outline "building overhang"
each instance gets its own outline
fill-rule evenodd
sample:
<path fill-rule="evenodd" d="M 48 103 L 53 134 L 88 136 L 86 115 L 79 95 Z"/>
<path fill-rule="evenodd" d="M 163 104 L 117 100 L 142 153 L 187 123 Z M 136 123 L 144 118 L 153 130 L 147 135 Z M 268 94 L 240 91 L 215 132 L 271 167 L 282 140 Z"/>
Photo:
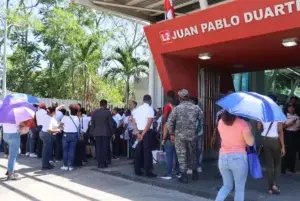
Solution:
<path fill-rule="evenodd" d="M 80 4 L 99 11 L 105 11 L 110 12 L 121 17 L 126 17 L 129 19 L 134 19 L 148 23 L 154 23 L 165 20 L 164 0 L 71 0 L 73 3 Z M 176 17 L 184 16 L 194 12 L 201 8 L 199 2 L 204 1 L 211 7 L 232 1 L 232 0 L 173 0 L 173 3 L 175 11 Z"/>
<path fill-rule="evenodd" d="M 172 74 L 172 70 L 182 74 L 189 70 L 197 73 L 191 68 L 197 66 L 213 69 L 224 72 L 240 72 L 289 67 L 300 66 L 300 43 L 293 47 L 286 47 L 282 45 L 283 40 L 287 39 L 296 38 L 300 39 L 300 0 L 285 0 L 259 1 L 237 0 L 220 6 L 193 13 L 188 15 L 148 26 L 144 28 L 158 71 L 164 86 L 167 90 L 173 88 L 176 83 L 172 80 L 180 78 Z M 212 59 L 203 60 L 199 59 L 199 54 L 208 53 Z M 179 70 L 181 68 L 186 70 Z"/>

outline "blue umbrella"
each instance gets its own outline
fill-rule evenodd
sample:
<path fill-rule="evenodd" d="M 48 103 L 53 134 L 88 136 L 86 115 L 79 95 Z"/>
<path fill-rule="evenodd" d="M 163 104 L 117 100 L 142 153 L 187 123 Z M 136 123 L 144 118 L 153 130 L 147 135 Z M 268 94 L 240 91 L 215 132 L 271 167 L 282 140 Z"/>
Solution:
<path fill-rule="evenodd" d="M 35 97 L 31 95 L 26 94 L 16 93 L 17 94 L 12 94 L 5 97 L 12 98 L 21 99 L 29 103 L 34 104 L 38 104 L 40 101 Z"/>
<path fill-rule="evenodd" d="M 223 108 L 230 113 L 239 116 L 259 121 L 266 122 L 280 121 L 282 122 L 286 121 L 286 117 L 283 112 L 281 108 L 269 97 L 252 92 L 237 92 L 228 95 L 216 102 L 216 104 Z"/>

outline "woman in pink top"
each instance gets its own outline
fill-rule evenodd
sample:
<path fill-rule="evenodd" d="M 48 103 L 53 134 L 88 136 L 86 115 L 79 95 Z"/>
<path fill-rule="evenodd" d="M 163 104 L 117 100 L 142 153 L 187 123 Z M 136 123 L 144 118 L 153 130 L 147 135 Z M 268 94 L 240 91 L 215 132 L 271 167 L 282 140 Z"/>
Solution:
<path fill-rule="evenodd" d="M 244 196 L 245 186 L 247 178 L 248 172 L 248 165 L 246 149 L 246 145 L 252 146 L 254 142 L 254 138 L 251 132 L 251 130 L 247 122 L 231 114 L 226 111 L 224 111 L 218 124 L 218 130 L 220 134 L 221 140 L 221 147 L 219 157 L 219 169 L 223 179 L 223 185 L 219 192 L 217 196 L 216 201 L 224 201 L 235 185 L 235 192 L 234 201 L 244 201 Z"/>

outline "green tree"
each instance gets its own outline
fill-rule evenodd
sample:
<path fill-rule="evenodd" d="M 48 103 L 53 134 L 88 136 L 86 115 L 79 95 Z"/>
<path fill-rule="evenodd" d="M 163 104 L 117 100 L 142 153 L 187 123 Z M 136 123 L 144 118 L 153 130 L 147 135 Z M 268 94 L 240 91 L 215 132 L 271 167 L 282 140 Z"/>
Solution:
<path fill-rule="evenodd" d="M 36 96 L 50 98 L 83 100 L 87 107 L 94 107 L 99 105 L 99 99 L 107 99 L 112 105 L 121 106 L 124 101 L 124 94 L 126 94 L 126 101 L 127 103 L 133 81 L 138 79 L 143 74 L 147 74 L 147 62 L 144 62 L 143 51 L 139 48 L 145 44 L 145 38 L 141 27 L 136 23 L 126 22 L 111 16 L 105 13 L 98 13 L 82 6 L 70 4 L 65 0 L 40 0 L 32 1 L 16 0 L 13 8 L 9 8 L 9 43 L 12 53 L 9 57 L 8 80 L 7 86 L 11 90 L 17 92 L 29 93 Z M 102 65 L 105 57 L 102 53 L 110 54 L 116 47 L 120 47 L 108 63 L 118 57 L 121 62 L 113 61 L 119 65 Z M 126 76 L 121 79 L 122 73 L 117 73 L 116 77 L 120 78 L 112 82 L 100 73 L 104 71 L 110 75 L 106 77 L 113 76 L 112 71 L 122 67 L 120 66 L 125 66 L 124 71 Z M 110 26 L 115 22 L 119 22 L 118 26 Z M 0 20 L 0 35 L 3 31 Z M 0 36 L 0 47 L 3 40 Z M 130 36 L 126 38 L 127 32 Z M 124 50 L 123 53 L 118 50 Z M 0 6 L 3 6 L 1 1 Z"/>
<path fill-rule="evenodd" d="M 115 54 L 107 59 L 105 63 L 107 68 L 104 72 L 104 77 L 107 78 L 112 81 L 117 80 L 121 80 L 125 82 L 125 100 L 126 106 L 128 106 L 130 90 L 130 83 L 135 81 L 137 82 L 141 76 L 146 75 L 148 75 L 148 62 L 137 57 L 133 56 L 134 49 L 129 47 L 127 48 L 118 48 L 115 50 Z"/>

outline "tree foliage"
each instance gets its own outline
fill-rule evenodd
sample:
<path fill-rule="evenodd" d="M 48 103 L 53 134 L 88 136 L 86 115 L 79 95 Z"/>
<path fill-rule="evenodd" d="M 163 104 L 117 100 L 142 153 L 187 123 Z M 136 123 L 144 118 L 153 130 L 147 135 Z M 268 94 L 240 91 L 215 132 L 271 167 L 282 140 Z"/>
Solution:
<path fill-rule="evenodd" d="M 126 106 L 128 106 L 129 97 L 130 91 L 130 83 L 136 81 L 138 81 L 140 77 L 141 77 L 148 74 L 148 62 L 137 57 L 133 57 L 134 48 L 130 47 L 121 48 L 117 48 L 112 56 L 108 58 L 106 63 L 107 65 L 107 69 L 104 73 L 104 77 L 108 78 L 110 80 L 123 80 L 125 83 L 125 98 Z"/>
<path fill-rule="evenodd" d="M 124 101 L 124 91 L 128 92 L 133 80 L 137 80 L 141 74 L 147 72 L 146 68 L 147 64 L 133 54 L 136 49 L 140 47 L 145 40 L 143 35 L 138 34 L 134 36 L 131 48 L 122 49 L 124 44 L 127 48 L 128 43 L 118 41 L 117 44 L 121 48 L 117 50 L 109 60 L 115 59 L 120 64 L 109 69 L 105 69 L 106 75 L 115 76 L 122 79 L 112 82 L 101 74 L 102 65 L 108 61 L 104 53 L 116 48 L 111 42 L 121 37 L 114 37 L 119 34 L 124 35 L 125 28 L 120 25 L 116 26 L 111 25 L 121 21 L 105 13 L 98 13 L 81 6 L 69 4 L 63 0 L 38 0 L 29 2 L 22 0 L 18 0 L 15 6 L 10 6 L 9 11 L 9 25 L 8 34 L 11 53 L 8 60 L 7 88 L 12 91 L 31 94 L 39 97 L 82 100 L 85 105 L 89 108 L 98 106 L 99 100 L 104 98 L 114 105 L 121 106 Z M 115 73 L 117 69 L 124 69 L 123 74 Z M 3 33 L 3 25 L 0 23 L 0 33 Z M 0 34 L 0 46 L 3 44 L 3 38 Z"/>

